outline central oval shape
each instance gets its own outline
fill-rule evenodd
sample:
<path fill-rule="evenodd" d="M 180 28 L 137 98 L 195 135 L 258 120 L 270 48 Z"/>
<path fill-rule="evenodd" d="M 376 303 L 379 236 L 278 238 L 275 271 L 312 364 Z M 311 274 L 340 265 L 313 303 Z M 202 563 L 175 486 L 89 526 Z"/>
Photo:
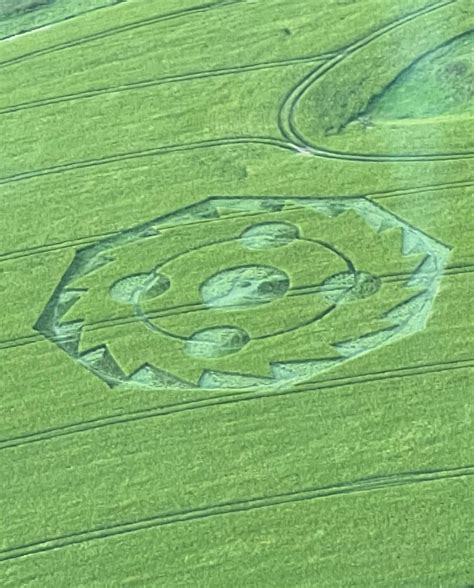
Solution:
<path fill-rule="evenodd" d="M 290 284 L 289 276 L 283 271 L 275 267 L 263 265 L 247 265 L 227 269 L 219 272 L 207 278 L 201 286 L 200 291 L 203 303 L 209 307 L 238 307 L 242 308 L 269 303 L 284 296 L 287 292 Z"/>

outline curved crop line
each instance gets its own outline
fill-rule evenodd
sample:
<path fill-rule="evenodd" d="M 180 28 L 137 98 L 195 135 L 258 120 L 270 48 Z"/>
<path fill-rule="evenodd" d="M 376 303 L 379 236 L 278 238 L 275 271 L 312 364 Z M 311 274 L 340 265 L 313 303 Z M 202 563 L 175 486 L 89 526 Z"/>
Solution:
<path fill-rule="evenodd" d="M 211 139 L 187 143 L 169 145 L 160 147 L 122 153 L 95 159 L 74 161 L 64 164 L 17 174 L 0 178 L 0 185 L 5 185 L 11 183 L 34 178 L 57 174 L 78 169 L 85 169 L 117 162 L 148 157 L 157 156 L 169 153 L 195 150 L 213 147 L 222 147 L 245 144 L 268 145 L 289 151 L 293 153 L 294 151 L 293 147 L 280 139 L 269 137 L 247 136 L 240 137 L 226 137 L 218 139 Z"/>
<path fill-rule="evenodd" d="M 399 18 L 383 26 L 366 36 L 357 40 L 349 45 L 333 59 L 329 60 L 327 64 L 321 68 L 314 69 L 305 75 L 284 97 L 279 111 L 278 120 L 278 125 L 281 133 L 287 140 L 297 143 L 301 139 L 294 133 L 294 129 L 291 124 L 292 118 L 292 113 L 297 103 L 305 92 L 317 80 L 321 78 L 335 67 L 340 61 L 356 52 L 358 50 L 365 47 L 373 40 L 375 40 L 387 32 L 415 19 L 419 16 L 455 2 L 455 0 L 448 0 L 437 2 L 407 15 Z M 305 146 L 304 140 L 299 146 Z"/>
<path fill-rule="evenodd" d="M 96 234 L 60 241 L 52 242 L 41 245 L 34 246 L 6 251 L 0 254 L 0 263 L 6 261 L 25 258 L 34 255 L 39 255 L 64 249 L 92 243 L 97 240 L 117 235 L 120 231 L 115 231 Z M 436 191 L 469 187 L 474 185 L 474 181 L 460 181 L 448 183 L 428 185 L 424 186 L 386 191 L 371 192 L 370 194 L 366 194 L 353 196 L 355 198 L 373 198 L 377 200 L 384 198 L 389 198 L 412 194 L 416 194 L 428 191 Z M 261 215 L 267 212 L 258 212 L 250 213 L 241 213 L 233 215 L 227 215 L 221 218 L 203 219 L 193 222 L 187 223 L 186 226 L 193 226 L 197 224 L 220 222 L 233 218 L 243 218 Z M 171 230 L 180 225 L 168 225 L 159 230 L 163 231 Z M 352 196 L 343 196 L 343 198 L 349 198 Z M 295 210 L 300 207 L 295 206 Z"/>
<path fill-rule="evenodd" d="M 203 303 L 193 303 L 180 305 L 149 311 L 146 316 L 150 320 L 162 318 L 168 318 L 172 316 L 179 316 L 209 309 Z M 84 327 L 86 332 L 118 327 L 139 322 L 139 319 L 134 315 L 130 314 L 112 318 L 108 318 L 92 321 Z M 0 351 L 24 346 L 45 341 L 44 336 L 40 334 L 26 335 L 0 341 Z M 474 271 L 474 264 L 463 264 L 456 266 L 448 266 L 442 274 L 447 277 L 470 273 Z M 402 282 L 410 276 L 412 272 L 397 272 L 399 273 L 381 274 L 379 277 L 383 280 L 390 283 L 397 282 Z M 319 286 L 313 286 L 310 285 L 289 291 L 291 296 L 304 296 L 319 292 Z M 67 339 L 61 338 L 62 343 L 67 342 Z M 330 289 L 325 288 L 325 293 Z"/>
<path fill-rule="evenodd" d="M 60 95 L 16 104 L 0 108 L 0 115 L 13 113 L 25 110 L 46 106 L 91 98 L 112 93 L 117 93 L 140 89 L 145 89 L 172 83 L 177 83 L 243 73 L 289 66 L 302 63 L 325 62 L 336 53 L 327 53 L 318 55 L 285 59 L 274 61 L 269 61 L 217 69 L 206 70 L 166 76 L 160 78 L 144 80 L 113 86 L 106 86 L 69 94 Z"/>
<path fill-rule="evenodd" d="M 458 0 L 448 0 L 436 3 L 393 21 L 367 36 L 363 39 L 352 44 L 346 50 L 332 58 L 324 65 L 308 73 L 284 98 L 278 112 L 278 127 L 283 137 L 292 143 L 308 150 L 308 153 L 318 157 L 349 161 L 372 162 L 400 162 L 468 159 L 474 156 L 474 152 L 454 153 L 443 153 L 428 155 L 410 155 L 360 154 L 326 149 L 310 144 L 298 130 L 294 121 L 295 109 L 302 96 L 306 93 L 316 80 L 320 79 L 344 59 L 359 50 L 364 48 L 385 34 L 417 18 L 455 3 Z"/>
<path fill-rule="evenodd" d="M 23 35 L 33 33 L 40 30 L 44 28 L 48 28 L 54 25 L 61 24 L 61 23 L 86 14 L 92 12 L 96 12 L 101 10 L 113 8 L 125 2 L 127 2 L 130 0 L 116 0 L 115 4 L 110 4 L 106 5 L 93 7 L 82 11 L 82 12 L 67 16 L 66 16 L 61 19 L 45 23 L 41 25 L 22 30 L 16 33 L 7 35 L 3 37 L 0 37 L 0 41 L 7 41 L 14 38 L 19 37 Z"/>
<path fill-rule="evenodd" d="M 88 235 L 74 239 L 52 242 L 41 245 L 12 250 L 0 253 L 0 263 L 6 261 L 28 257 L 31 255 L 38 255 L 91 243 L 97 240 L 117 235 L 120 231 L 106 232 L 98 234 Z M 472 187 L 474 184 L 474 180 L 462 180 L 462 181 L 439 184 L 435 184 L 402 189 L 397 189 L 389 191 L 376 191 L 360 195 L 353 196 L 355 198 L 373 198 L 376 200 L 426 192 L 431 191 L 437 191 L 467 187 Z M 186 227 L 198 224 L 219 222 L 233 218 L 241 218 L 266 214 L 266 212 L 256 212 L 254 213 L 244 213 L 232 215 L 227 215 L 223 218 L 209 219 L 202 219 L 193 223 L 187 223 Z M 159 230 L 166 231 L 176 228 L 172 225 L 168 225 Z M 350 198 L 351 196 L 343 196 L 343 198 Z M 184 225 L 175 225 L 181 227 Z"/>
<path fill-rule="evenodd" d="M 330 497 L 388 489 L 411 485 L 463 478 L 474 475 L 474 465 L 468 465 L 418 470 L 368 477 L 347 482 L 337 482 L 330 485 L 298 489 L 287 492 L 231 500 L 210 505 L 173 511 L 167 511 L 133 521 L 119 522 L 81 531 L 75 531 L 41 539 L 36 541 L 10 547 L 0 550 L 0 561 L 14 560 L 36 554 L 45 553 L 75 545 L 117 536 L 122 536 L 148 529 L 169 525 L 207 519 L 213 517 L 244 512 Z"/>
<path fill-rule="evenodd" d="M 404 472 L 398 474 L 338 483 L 328 486 L 298 490 L 286 493 L 230 501 L 203 507 L 162 513 L 136 521 L 120 523 L 104 527 L 66 534 L 0 550 L 0 561 L 13 560 L 35 554 L 44 553 L 74 545 L 140 531 L 145 529 L 202 519 L 217 516 L 333 496 L 377 490 L 406 485 L 431 482 L 474 475 L 474 466 L 468 465 L 452 468 Z M 192 410 L 266 397 L 292 394 L 401 377 L 406 377 L 457 369 L 465 369 L 473 366 L 472 360 L 466 360 L 406 368 L 397 368 L 397 370 L 377 372 L 378 377 L 368 379 L 372 374 L 365 374 L 366 379 L 334 378 L 326 382 L 340 382 L 333 385 L 320 385 L 313 389 L 309 388 L 273 393 L 264 392 L 252 395 L 230 394 L 230 398 L 220 402 L 219 397 L 205 400 L 206 404 L 195 405 L 200 401 L 190 401 L 159 407 L 160 415 L 176 412 L 168 409 L 179 406 L 183 407 L 179 412 L 183 410 Z M 0 449 L 24 445 L 30 443 L 114 424 L 129 422 L 138 418 L 128 418 L 130 415 L 119 415 L 120 420 L 110 421 L 114 416 L 87 422 L 95 422 L 97 426 L 79 429 L 84 423 L 47 430 L 46 433 L 64 431 L 59 435 L 37 438 L 46 432 L 38 432 L 8 440 L 0 441 Z M 7 442 L 22 439 L 21 443 L 5 445 Z M 290 149 L 286 144 L 279 142 L 279 147 Z M 147 415 L 139 419 L 150 418 L 159 414 Z M 420 368 L 437 367 L 429 371 Z"/>
<path fill-rule="evenodd" d="M 105 238 L 118 236 L 124 229 L 115 231 L 92 235 L 61 241 L 48 243 L 44 245 L 36 246 L 8 251 L 0 254 L 0 262 L 19 259 L 35 255 L 47 253 L 58 250 L 70 248 L 89 244 Z M 223 217 L 198 219 L 194 221 L 187 222 L 185 226 L 190 227 L 198 225 L 221 222 L 234 219 L 244 219 L 268 214 L 268 211 L 258 211 L 254 212 L 244 212 L 233 214 L 228 214 Z M 177 228 L 181 228 L 185 225 L 181 223 L 175 225 L 171 224 L 160 227 L 160 234 L 169 232 Z M 304 207 L 296 205 L 292 207 L 286 207 L 284 211 L 290 211 L 303 209 Z"/>
<path fill-rule="evenodd" d="M 260 340 L 264 340 L 275 337 L 292 332 L 294 332 L 300 329 L 316 322 L 323 319 L 331 313 L 338 307 L 334 304 L 329 306 L 322 311 L 302 322 L 293 327 L 286 329 L 277 330 L 276 332 L 270 333 L 266 335 L 257 336 L 252 338 L 253 341 Z M 306 291 L 298 294 L 299 295 L 306 295 Z"/>
<path fill-rule="evenodd" d="M 78 161 L 70 163 L 12 175 L 0 179 L 0 185 L 40 176 L 60 173 L 74 169 L 81 169 L 134 158 L 151 156 L 182 149 L 192 149 L 234 143 L 266 143 L 293 151 L 297 145 L 289 143 L 276 139 L 265 137 L 256 137 L 238 138 L 234 137 L 203 141 L 181 145 L 175 145 L 114 155 L 97 159 Z M 440 3 L 413 13 L 380 29 L 364 40 L 358 42 L 353 45 L 341 55 L 328 62 L 328 66 L 317 68 L 317 75 L 321 75 L 326 72 L 337 63 L 343 57 L 355 51 L 386 32 L 418 16 L 450 4 L 456 0 L 448 0 L 448 2 Z M 283 112 L 287 104 L 290 100 L 289 121 L 291 127 L 292 112 L 296 103 L 307 88 L 316 79 L 314 71 L 304 78 L 285 100 L 284 104 L 280 107 L 278 124 L 283 135 L 291 139 L 291 135 L 286 132 L 283 122 Z M 341 154 L 312 149 L 311 153 L 316 156 L 342 159 L 370 161 L 385 161 L 385 155 L 375 158 L 355 155 Z M 448 155 L 424 156 L 410 156 L 407 161 L 430 161 L 434 159 L 465 159 L 469 154 L 446 154 Z M 389 156 L 388 161 L 406 161 L 405 157 Z M 296 98 L 290 98 L 296 92 Z"/>
<path fill-rule="evenodd" d="M 17 57 L 2 61 L 0 61 L 0 69 L 35 57 L 52 53 L 65 49 L 78 46 L 89 42 L 108 37 L 165 21 L 210 11 L 214 9 L 232 5 L 245 1 L 243 0 L 218 0 L 215 2 L 209 2 L 188 8 L 174 11 L 164 14 L 146 18 L 114 27 L 95 33 L 83 36 L 73 40 L 55 44 L 43 49 L 34 50 Z"/>
<path fill-rule="evenodd" d="M 473 368 L 474 358 L 465 360 L 454 360 L 414 366 L 401 367 L 391 370 L 385 370 L 350 376 L 343 376 L 321 379 L 316 382 L 305 383 L 285 390 L 262 391 L 250 393 L 232 391 L 212 397 L 206 397 L 167 404 L 158 405 L 152 408 L 144 409 L 122 414 L 117 414 L 60 426 L 23 434 L 0 440 L 0 450 L 22 447 L 34 443 L 46 441 L 116 425 L 127 424 L 134 422 L 196 410 L 218 408 L 224 406 L 268 398 L 286 397 L 292 395 L 317 392 L 345 387 L 409 377 L 413 377 Z"/>

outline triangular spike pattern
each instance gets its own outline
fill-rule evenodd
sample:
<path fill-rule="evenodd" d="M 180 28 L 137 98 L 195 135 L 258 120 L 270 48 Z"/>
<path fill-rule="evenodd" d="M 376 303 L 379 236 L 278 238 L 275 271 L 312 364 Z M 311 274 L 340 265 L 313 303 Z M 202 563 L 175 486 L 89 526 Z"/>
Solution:
<path fill-rule="evenodd" d="M 77 355 L 79 351 L 80 339 L 85 322 L 80 320 L 61 324 L 55 327 L 55 343 L 72 355 Z"/>
<path fill-rule="evenodd" d="M 342 202 L 344 201 L 328 198 L 326 199 L 322 199 L 315 201 L 310 201 L 305 205 L 321 214 L 332 218 L 338 216 L 353 207 L 353 203 L 347 202 L 348 203 Z"/>
<path fill-rule="evenodd" d="M 77 256 L 71 268 L 73 274 L 69 279 L 76 279 L 81 278 L 97 270 L 114 261 L 114 258 L 100 253 L 93 254 L 89 251 L 82 251 Z"/>
<path fill-rule="evenodd" d="M 67 289 L 62 291 L 59 295 L 56 308 L 56 320 L 60 320 L 81 297 L 83 295 L 87 292 L 87 289 Z"/>
<path fill-rule="evenodd" d="M 375 206 L 371 203 L 365 200 L 363 201 L 357 201 L 353 207 L 370 227 L 378 233 L 381 233 L 392 228 L 399 228 L 403 225 L 393 217 L 389 215 L 383 210 Z"/>
<path fill-rule="evenodd" d="M 201 376 L 198 385 L 201 388 L 213 389 L 218 388 L 240 389 L 244 388 L 266 386 L 274 384 L 275 380 L 271 378 L 261 378 L 249 375 L 245 375 L 237 373 L 229 373 L 210 371 L 205 371 Z"/>
<path fill-rule="evenodd" d="M 332 358 L 330 359 L 325 359 L 301 361 L 289 362 L 280 362 L 271 364 L 271 371 L 274 378 L 279 380 L 283 379 L 286 380 L 306 378 L 311 378 L 326 370 L 331 368 L 342 360 L 339 358 Z"/>
<path fill-rule="evenodd" d="M 223 216 L 237 212 L 277 212 L 282 210 L 286 206 L 286 201 L 282 199 L 248 199 L 231 198 L 220 200 L 216 205 L 221 216 Z"/>
<path fill-rule="evenodd" d="M 213 201 L 206 201 L 193 206 L 189 207 L 179 212 L 173 214 L 167 217 L 161 222 L 157 223 L 154 227 L 165 227 L 168 225 L 173 225 L 188 224 L 200 220 L 219 218 L 219 212 Z"/>
<path fill-rule="evenodd" d="M 430 297 L 428 291 L 424 291 L 420 293 L 396 306 L 384 314 L 384 318 L 392 320 L 398 324 L 402 324 L 416 316 L 422 311 L 429 301 Z"/>
<path fill-rule="evenodd" d="M 160 231 L 157 228 L 153 227 L 149 227 L 140 232 L 140 238 L 155 237 L 160 235 Z"/>
<path fill-rule="evenodd" d="M 243 391 L 252 389 L 265 392 L 308 380 L 340 363 L 425 327 L 450 251 L 448 247 L 362 195 L 346 198 L 317 195 L 307 197 L 277 196 L 270 197 L 236 197 L 212 196 L 200 202 L 164 216 L 158 216 L 141 225 L 107 234 L 106 238 L 76 251 L 76 255 L 59 282 L 34 326 L 36 330 L 105 382 L 112 386 L 129 383 L 159 390 L 178 388 L 182 389 L 201 388 Z M 400 303 L 403 287 L 397 284 L 390 302 L 392 306 L 381 318 L 388 319 L 380 323 L 379 331 L 360 336 L 353 332 L 353 339 L 337 342 L 321 353 L 321 359 L 278 361 L 270 364 L 270 375 L 203 370 L 198 385 L 149 364 L 143 364 L 131 375 L 124 373 L 110 351 L 107 344 L 103 343 L 83 353 L 82 321 L 65 320 L 70 309 L 87 290 L 72 282 L 99 270 L 114 261 L 115 252 L 121 247 L 142 239 L 159 235 L 162 227 L 185 225 L 203 223 L 208 219 L 212 225 L 212 219 L 256 213 L 262 213 L 265 219 L 277 212 L 288 210 L 300 212 L 303 208 L 303 214 L 313 217 L 322 225 L 319 232 L 325 232 L 331 224 L 342 222 L 341 233 L 346 225 L 351 227 L 351 234 L 358 235 L 362 241 L 366 233 L 371 239 L 366 250 L 371 250 L 372 243 L 381 242 L 380 252 L 397 252 L 392 262 L 396 269 L 386 267 L 385 261 L 377 265 L 390 277 L 413 290 L 404 290 L 407 299 Z M 399 268 L 400 249 L 403 255 L 408 256 Z M 410 276 L 401 272 L 410 264 Z M 208 237 L 205 230 L 198 233 L 204 238 Z M 352 240 L 348 239 L 348 249 L 352 250 Z M 341 252 L 346 247 L 346 241 L 342 240 Z M 393 256 L 387 255 L 390 264 Z M 341 215 L 341 219 L 331 220 Z M 383 233 L 380 237 L 374 233 Z"/>
<path fill-rule="evenodd" d="M 184 389 L 195 388 L 194 384 L 180 380 L 171 374 L 165 371 L 148 364 L 145 364 L 127 378 L 127 381 L 136 384 L 143 386 L 161 389 Z"/>
<path fill-rule="evenodd" d="M 336 343 L 334 346 L 341 355 L 345 357 L 352 357 L 368 351 L 384 343 L 398 333 L 396 329 L 392 328 L 365 335 L 358 338 Z"/>
<path fill-rule="evenodd" d="M 103 255 L 99 255 L 91 259 L 87 264 L 87 274 L 97 270 L 114 261 L 113 257 Z"/>
<path fill-rule="evenodd" d="M 431 255 L 427 255 L 422 261 L 407 281 L 406 284 L 407 287 L 428 287 L 429 285 L 440 271 L 437 265 L 436 259 Z"/>
<path fill-rule="evenodd" d="M 99 373 L 105 380 L 118 380 L 117 383 L 119 383 L 125 379 L 125 375 L 119 366 L 106 346 L 104 345 L 88 351 L 79 356 L 79 361 L 94 371 Z"/>
<path fill-rule="evenodd" d="M 402 246 L 401 251 L 403 255 L 408 255 L 422 253 L 426 253 L 428 248 L 424 240 L 421 235 L 412 229 L 404 227 L 402 235 Z"/>
<path fill-rule="evenodd" d="M 342 357 L 346 358 L 350 358 L 358 355 L 361 351 L 359 347 L 355 341 L 349 340 L 351 341 L 341 342 L 335 343 L 333 346 Z"/>
<path fill-rule="evenodd" d="M 34 329 L 38 331 L 47 337 L 54 339 L 55 335 L 56 319 L 55 321 L 56 311 L 56 303 L 57 299 L 54 294 L 40 316 L 34 325 Z"/>

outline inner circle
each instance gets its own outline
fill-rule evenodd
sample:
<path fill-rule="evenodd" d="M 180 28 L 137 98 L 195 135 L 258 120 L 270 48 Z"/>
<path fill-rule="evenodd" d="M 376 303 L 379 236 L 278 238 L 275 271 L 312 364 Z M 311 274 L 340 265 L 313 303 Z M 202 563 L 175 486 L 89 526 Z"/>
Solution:
<path fill-rule="evenodd" d="M 135 313 L 149 330 L 185 342 L 192 342 L 195 334 L 222 338 L 222 318 L 221 314 L 207 313 L 212 310 L 226 310 L 226 328 L 231 327 L 248 332 L 251 340 L 263 340 L 288 332 L 295 331 L 321 319 L 332 312 L 336 305 L 323 297 L 319 296 L 320 304 L 303 302 L 299 313 L 293 315 L 293 324 L 284 326 L 287 314 L 282 312 L 282 304 L 291 297 L 301 295 L 305 297 L 317 295 L 321 284 L 308 279 L 320 263 L 311 258 L 310 250 L 289 257 L 294 260 L 305 260 L 305 271 L 297 268 L 290 281 L 287 265 L 288 254 L 285 247 L 271 248 L 272 263 L 248 263 L 244 265 L 233 265 L 238 258 L 254 256 L 267 259 L 271 252 L 257 251 L 242 254 L 242 235 L 245 231 L 238 236 L 211 241 L 173 255 L 157 264 L 154 271 L 162 273 L 167 265 L 166 273 L 171 277 L 172 286 L 161 299 L 162 305 L 169 301 L 176 307 L 176 293 L 181 291 L 184 295 L 179 305 L 184 309 L 183 320 L 177 325 L 175 321 L 176 315 L 148 317 L 148 301 L 141 299 L 134 307 Z M 327 270 L 330 257 L 338 258 L 348 272 L 356 271 L 350 259 L 330 243 L 317 239 L 298 236 L 287 246 L 292 247 L 306 246 L 319 248 L 327 253 L 323 263 Z M 189 272 L 178 271 L 178 280 L 172 277 L 174 273 L 173 267 L 188 255 L 194 258 L 191 263 L 193 279 L 197 281 L 196 298 L 189 296 L 193 290 L 189 287 Z M 213 344 L 195 339 L 192 355 L 201 354 L 203 349 L 215 348 Z M 195 311 L 203 319 L 197 331 L 189 332 Z M 218 270 L 210 275 L 209 260 L 213 260 Z M 271 302 L 273 309 L 270 314 L 260 315 Z M 284 320 L 281 326 L 274 323 L 278 316 Z M 261 325 L 264 332 L 256 332 L 257 325 Z M 159 313 L 159 309 L 152 309 L 153 314 Z"/>
<path fill-rule="evenodd" d="M 290 285 L 290 278 L 285 272 L 275 267 L 263 265 L 246 265 L 226 269 L 211 276 L 201 285 L 200 290 L 201 299 L 206 306 L 214 308 L 233 307 L 245 307 L 269 303 L 286 295 Z"/>

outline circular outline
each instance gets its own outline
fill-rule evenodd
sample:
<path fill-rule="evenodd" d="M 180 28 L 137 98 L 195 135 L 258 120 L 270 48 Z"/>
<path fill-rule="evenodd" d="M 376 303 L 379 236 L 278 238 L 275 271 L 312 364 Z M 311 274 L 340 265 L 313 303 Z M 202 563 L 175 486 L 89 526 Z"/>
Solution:
<path fill-rule="evenodd" d="M 153 323 L 146 315 L 140 302 L 140 292 L 137 292 L 137 297 L 133 304 L 133 308 L 135 315 L 145 326 L 149 330 L 155 333 L 160 334 L 173 339 L 185 342 L 189 340 L 189 336 L 178 335 Z M 267 339 L 287 333 L 296 331 L 325 317 L 337 307 L 337 303 L 328 305 L 328 307 L 307 320 L 289 329 L 279 330 L 269 334 L 256 337 L 251 337 L 249 341 L 254 341 Z M 313 243 L 319 245 L 333 253 L 338 257 L 343 260 L 347 267 L 349 272 L 355 273 L 357 270 L 351 260 L 334 246 L 324 241 L 318 239 L 314 239 L 298 236 L 291 243 L 298 241 Z M 240 240 L 240 235 L 231 239 L 224 239 L 220 241 L 214 241 L 211 243 L 207 243 L 197 248 L 185 251 L 168 259 L 163 263 L 156 266 L 152 272 L 150 272 L 150 276 L 154 276 L 158 270 L 162 270 L 164 266 L 186 255 L 215 245 L 219 245 Z"/>

